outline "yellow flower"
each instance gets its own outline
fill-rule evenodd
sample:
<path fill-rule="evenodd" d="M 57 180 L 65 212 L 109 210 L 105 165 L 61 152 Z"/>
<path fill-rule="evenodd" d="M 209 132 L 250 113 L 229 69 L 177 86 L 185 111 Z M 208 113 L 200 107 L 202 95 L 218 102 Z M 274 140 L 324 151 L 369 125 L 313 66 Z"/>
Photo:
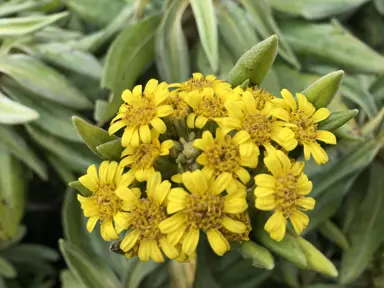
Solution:
<path fill-rule="evenodd" d="M 98 172 L 95 165 L 91 165 L 87 170 L 87 174 L 79 178 L 79 182 L 90 191 L 92 192 L 92 196 L 86 197 L 78 195 L 78 199 L 84 212 L 84 216 L 89 217 L 86 227 L 87 227 L 88 232 L 92 232 L 98 220 L 101 222 L 101 235 L 104 240 L 109 241 L 118 239 L 118 233 L 127 228 L 127 213 L 122 211 L 131 204 L 117 197 L 116 190 L 122 187 L 126 187 L 131 184 L 134 179 L 133 174 L 129 173 L 122 174 L 123 169 L 119 167 L 117 162 L 103 161 L 100 166 Z"/>
<path fill-rule="evenodd" d="M 256 168 L 258 161 L 258 153 L 252 153 L 249 157 L 245 157 L 240 154 L 240 145 L 247 139 L 242 137 L 242 133 L 238 133 L 233 137 L 224 134 L 221 128 L 216 129 L 216 136 L 215 140 L 209 131 L 204 131 L 201 139 L 196 139 L 193 144 L 193 146 L 203 151 L 196 160 L 200 164 L 204 166 L 203 170 L 209 177 L 213 176 L 216 177 L 223 173 L 231 173 L 233 181 L 238 178 L 246 185 L 250 179 L 250 174 L 244 167 Z"/>
<path fill-rule="evenodd" d="M 251 93 L 255 101 L 255 105 L 257 110 L 262 110 L 268 102 L 269 103 L 273 104 L 272 100 L 276 98 L 267 90 L 262 88 L 256 87 L 251 88 L 249 87 L 244 90 L 240 87 L 236 87 L 233 92 L 243 95 L 245 91 Z"/>
<path fill-rule="evenodd" d="M 175 83 L 168 86 L 176 89 L 175 91 L 181 92 L 181 95 L 187 95 L 191 92 L 195 91 L 198 92 L 202 92 L 206 88 L 212 88 L 216 93 L 220 93 L 221 90 L 231 89 L 231 85 L 229 83 L 222 80 L 218 80 L 214 75 L 209 75 L 205 77 L 200 73 L 193 73 L 191 78 L 187 81 L 180 83 Z"/>
<path fill-rule="evenodd" d="M 130 167 L 131 172 L 135 175 L 136 179 L 141 182 L 147 180 L 150 174 L 154 172 L 155 170 L 153 166 L 156 160 L 160 156 L 164 156 L 169 154 L 169 151 L 172 147 L 174 143 L 172 140 L 167 140 L 160 143 L 157 137 L 153 138 L 151 143 L 141 143 L 138 147 L 134 147 L 130 145 L 124 149 L 121 156 L 122 158 L 120 165 L 124 167 Z"/>
<path fill-rule="evenodd" d="M 117 115 L 111 122 L 108 132 L 113 134 L 122 128 L 125 127 L 125 128 L 122 138 L 122 144 L 125 148 L 129 145 L 137 148 L 141 142 L 146 143 L 151 143 L 151 135 L 150 126 L 154 128 L 160 135 L 166 132 L 166 125 L 160 118 L 170 115 L 174 111 L 170 105 L 162 105 L 169 95 L 168 86 L 165 82 L 158 84 L 158 80 L 151 79 L 146 85 L 143 93 L 141 85 L 135 86 L 132 92 L 129 90 L 125 90 L 122 94 L 122 98 L 125 103 L 121 106 Z"/>
<path fill-rule="evenodd" d="M 286 122 L 286 123 L 294 132 L 299 145 L 304 145 L 304 155 L 306 160 L 310 159 L 311 153 L 316 163 L 321 164 L 328 162 L 328 156 L 324 150 L 317 141 L 318 140 L 330 144 L 336 144 L 336 138 L 334 134 L 325 130 L 317 130 L 317 123 L 328 118 L 331 112 L 326 108 L 321 108 L 317 110 L 315 108 L 306 98 L 303 94 L 296 93 L 298 105 L 297 105 L 296 101 L 292 95 L 286 88 L 281 91 L 282 99 L 273 100 L 284 108 L 276 108 L 272 111 L 274 116 Z"/>
<path fill-rule="evenodd" d="M 120 187 L 116 192 L 117 196 L 123 200 L 129 202 L 129 207 L 125 207 L 128 212 L 128 227 L 130 230 L 121 243 L 119 248 L 127 253 L 127 257 L 134 257 L 136 252 L 141 261 L 147 261 L 151 259 L 156 262 L 164 262 L 163 252 L 169 258 L 173 259 L 179 256 L 179 251 L 168 240 L 165 234 L 161 233 L 159 226 L 160 222 L 167 219 L 166 208 L 165 203 L 172 184 L 168 180 L 162 181 L 159 171 L 150 175 L 147 183 L 146 190 L 147 198 L 141 197 L 141 190 L 137 188 Z"/>
<path fill-rule="evenodd" d="M 168 234 L 168 239 L 170 243 L 175 245 L 182 241 L 182 253 L 191 256 L 195 251 L 199 240 L 200 230 L 206 233 L 210 244 L 216 254 L 222 255 L 231 248 L 228 241 L 219 230 L 223 227 L 234 233 L 243 233 L 246 229 L 246 225 L 227 216 L 227 214 L 235 214 L 244 212 L 247 208 L 246 195 L 245 189 L 240 189 L 235 185 L 231 185 L 232 175 L 229 173 L 224 173 L 215 178 L 213 177 L 209 178 L 205 173 L 200 170 L 196 170 L 192 172 L 187 172 L 182 175 L 182 181 L 189 193 L 180 187 L 171 189 L 168 198 L 167 211 L 169 214 L 176 213 L 169 218 L 161 222 L 160 226 L 160 230 L 164 233 Z M 222 194 L 225 190 L 229 193 L 226 195 Z"/>
<path fill-rule="evenodd" d="M 185 99 L 185 94 L 184 96 L 179 93 L 176 91 L 172 91 L 169 96 L 165 103 L 169 105 L 173 108 L 173 112 L 170 116 L 171 118 L 176 119 L 183 119 L 188 116 L 190 109 L 190 108 L 188 104 L 184 99 Z"/>
<path fill-rule="evenodd" d="M 242 233 L 234 233 L 230 231 L 224 227 L 221 228 L 220 231 L 224 236 L 227 240 L 231 241 L 242 242 L 249 241 L 249 234 L 252 229 L 251 223 L 250 222 L 250 218 L 247 211 L 245 211 L 245 212 L 237 214 L 228 214 L 227 216 L 234 220 L 240 221 L 246 225 L 246 230 Z"/>
<path fill-rule="evenodd" d="M 254 193 L 256 197 L 255 205 L 257 209 L 268 211 L 273 209 L 274 213 L 269 219 L 265 225 L 265 230 L 269 233 L 271 237 L 277 241 L 281 241 L 285 235 L 287 219 L 289 218 L 297 234 L 299 234 L 308 226 L 309 219 L 307 215 L 300 211 L 312 210 L 315 205 L 315 200 L 310 197 L 304 197 L 312 191 L 312 183 L 303 172 L 304 162 L 291 162 L 287 155 L 280 151 L 273 153 L 268 153 L 268 156 L 264 158 L 264 163 L 272 175 L 266 174 L 260 174 L 255 176 L 256 187 Z"/>
<path fill-rule="evenodd" d="M 297 141 L 294 137 L 294 133 L 287 127 L 285 127 L 283 122 L 271 118 L 272 106 L 268 101 L 262 110 L 257 109 L 258 105 L 250 91 L 245 91 L 241 102 L 237 101 L 228 101 L 226 104 L 230 116 L 218 122 L 226 134 L 227 133 L 232 130 L 237 130 L 238 137 L 242 139 L 242 143 L 240 145 L 240 152 L 243 157 L 249 157 L 253 154 L 259 155 L 260 153 L 259 147 L 264 146 L 266 150 L 275 150 L 271 142 L 274 141 L 289 152 L 297 146 Z"/>

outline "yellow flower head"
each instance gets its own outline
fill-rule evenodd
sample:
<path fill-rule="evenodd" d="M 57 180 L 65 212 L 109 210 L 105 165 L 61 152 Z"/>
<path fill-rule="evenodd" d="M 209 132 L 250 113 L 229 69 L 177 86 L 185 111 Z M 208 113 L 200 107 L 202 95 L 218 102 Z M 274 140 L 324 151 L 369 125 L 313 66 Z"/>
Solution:
<path fill-rule="evenodd" d="M 336 138 L 334 134 L 328 131 L 317 129 L 317 123 L 328 118 L 331 112 L 326 108 L 321 108 L 317 110 L 315 108 L 306 98 L 303 94 L 296 93 L 297 102 L 292 95 L 287 89 L 283 89 L 281 92 L 283 99 L 275 99 L 276 103 L 280 104 L 284 108 L 277 108 L 273 110 L 273 115 L 278 118 L 286 122 L 286 124 L 292 129 L 299 144 L 304 146 L 304 155 L 306 160 L 309 160 L 311 153 L 316 163 L 321 164 L 328 162 L 328 157 L 326 153 L 317 141 L 318 140 L 330 144 L 336 144 Z"/>
<path fill-rule="evenodd" d="M 160 173 L 157 172 L 150 175 L 148 179 L 146 190 L 147 197 L 141 197 L 141 190 L 138 188 L 133 188 L 121 187 L 115 192 L 121 199 L 129 203 L 129 207 L 124 207 L 128 213 L 127 220 L 129 231 L 121 243 L 119 248 L 127 253 L 127 257 L 132 257 L 136 255 L 143 261 L 147 261 L 151 259 L 156 262 L 164 262 L 163 252 L 169 258 L 173 259 L 178 257 L 179 253 L 175 246 L 170 243 L 165 235 L 159 230 L 159 225 L 163 220 L 167 219 L 166 208 L 165 203 L 172 184 L 168 180 L 162 181 Z"/>
<path fill-rule="evenodd" d="M 122 187 L 126 187 L 131 184 L 134 179 L 133 174 L 129 173 L 122 174 L 123 170 L 116 162 L 103 161 L 100 166 L 98 172 L 95 165 L 91 165 L 87 170 L 87 174 L 79 178 L 79 182 L 90 191 L 93 193 L 90 197 L 84 197 L 78 194 L 78 199 L 84 212 L 84 216 L 89 217 L 87 224 L 87 231 L 92 232 L 98 220 L 101 222 L 101 235 L 104 240 L 109 241 L 118 239 L 118 234 L 127 227 L 126 217 L 126 213 L 121 211 L 131 203 L 120 199 L 116 194 L 116 191 Z"/>
<path fill-rule="evenodd" d="M 312 210 L 315 205 L 315 200 L 310 197 L 304 197 L 312 191 L 312 182 L 308 180 L 307 176 L 303 174 L 304 162 L 291 162 L 287 155 L 280 151 L 274 153 L 268 153 L 268 156 L 264 158 L 264 163 L 272 175 L 266 174 L 260 174 L 255 176 L 256 187 L 254 193 L 256 197 L 255 205 L 257 209 L 268 211 L 273 209 L 274 213 L 269 219 L 265 225 L 265 230 L 269 233 L 271 237 L 277 241 L 281 241 L 285 235 L 287 219 L 289 218 L 297 234 L 299 234 L 305 229 L 308 224 L 309 220 L 308 216 L 299 210 Z"/>
<path fill-rule="evenodd" d="M 255 101 L 255 105 L 257 110 L 261 110 L 265 107 L 267 103 L 271 103 L 272 105 L 272 100 L 276 98 L 267 90 L 256 86 L 252 88 L 249 87 L 245 89 L 245 91 L 240 87 L 235 87 L 234 92 L 242 95 L 245 92 L 251 93 Z"/>
<path fill-rule="evenodd" d="M 238 177 L 244 185 L 250 181 L 250 173 L 243 167 L 248 167 L 255 168 L 258 163 L 258 153 L 253 153 L 248 157 L 242 156 L 240 152 L 240 145 L 247 139 L 242 137 L 243 133 L 238 133 L 233 137 L 224 134 L 221 128 L 216 129 L 216 136 L 215 140 L 209 131 L 204 131 L 201 139 L 196 139 L 193 144 L 197 148 L 203 151 L 197 158 L 198 163 L 204 166 L 203 170 L 209 177 L 213 176 L 216 177 L 224 173 L 230 173 L 234 181 Z"/>
<path fill-rule="evenodd" d="M 173 188 L 169 194 L 168 198 L 167 211 L 170 214 L 175 213 L 174 215 L 160 223 L 160 230 L 164 233 L 168 234 L 168 239 L 170 243 L 175 245 L 182 241 L 182 253 L 191 256 L 195 251 L 199 240 L 200 230 L 206 233 L 210 244 L 216 254 L 222 255 L 230 249 L 229 242 L 219 230 L 223 227 L 234 233 L 243 233 L 247 229 L 245 224 L 241 222 L 228 217 L 227 214 L 235 214 L 244 212 L 247 208 L 246 195 L 245 189 L 239 189 L 237 185 L 231 185 L 232 175 L 229 173 L 224 173 L 217 177 L 209 177 L 199 169 L 192 172 L 187 172 L 182 175 L 182 182 L 189 192 L 186 191 L 182 188 Z M 226 189 L 227 195 L 223 194 Z"/>
<path fill-rule="evenodd" d="M 217 93 L 223 90 L 231 89 L 231 85 L 229 83 L 222 80 L 218 80 L 214 75 L 209 75 L 205 77 L 200 73 L 193 73 L 191 78 L 187 81 L 180 83 L 175 83 L 170 85 L 169 87 L 173 87 L 184 95 L 188 95 L 191 92 L 202 92 L 206 88 L 211 88 Z"/>
<path fill-rule="evenodd" d="M 120 165 L 124 167 L 130 167 L 131 171 L 135 176 L 137 180 L 141 182 L 146 181 L 151 173 L 155 172 L 153 165 L 158 157 L 168 155 L 169 151 L 172 147 L 174 143 L 172 140 L 167 140 L 160 143 L 157 137 L 154 137 L 151 143 L 141 143 L 138 147 L 134 147 L 130 145 L 123 150 L 122 155 L 122 159 Z"/>
<path fill-rule="evenodd" d="M 235 93 L 217 93 L 211 88 L 204 88 L 202 92 L 195 91 L 191 92 L 185 99 L 188 104 L 193 108 L 193 113 L 190 113 L 187 118 L 187 124 L 189 128 L 203 128 L 208 121 L 209 120 L 216 122 L 224 117 L 228 116 L 228 112 L 225 106 L 226 101 L 231 100 L 231 99 L 235 100 Z"/>
<path fill-rule="evenodd" d="M 183 119 L 187 117 L 190 111 L 190 108 L 188 104 L 184 99 L 185 99 L 185 94 L 184 96 L 179 93 L 176 91 L 172 91 L 169 96 L 165 103 L 169 105 L 173 108 L 173 112 L 170 116 L 171 118 L 176 119 Z"/>
<path fill-rule="evenodd" d="M 237 214 L 227 214 L 227 216 L 234 220 L 239 221 L 245 224 L 246 226 L 246 230 L 242 233 L 234 233 L 230 231 L 224 227 L 221 228 L 220 231 L 227 240 L 230 241 L 242 242 L 249 241 L 249 233 L 251 232 L 252 228 L 249 215 L 247 211 L 245 211 L 245 212 Z"/>
<path fill-rule="evenodd" d="M 170 115 L 174 111 L 170 105 L 162 105 L 169 95 L 168 86 L 165 82 L 158 84 L 158 80 L 152 79 L 147 83 L 143 93 L 141 85 L 135 86 L 132 92 L 129 90 L 125 90 L 122 94 L 122 98 L 125 103 L 121 106 L 117 115 L 112 121 L 108 131 L 113 134 L 122 128 L 125 127 L 125 128 L 122 138 L 122 144 L 125 148 L 129 145 L 137 148 L 141 142 L 146 143 L 151 143 L 151 135 L 150 126 L 154 128 L 160 135 L 166 132 L 166 125 L 160 118 Z"/>
<path fill-rule="evenodd" d="M 240 151 L 243 157 L 251 157 L 252 154 L 260 155 L 259 147 L 264 146 L 266 150 L 274 150 L 272 143 L 272 140 L 289 152 L 297 146 L 297 141 L 294 137 L 294 133 L 287 127 L 282 126 L 284 123 L 271 118 L 272 107 L 271 103 L 267 102 L 262 110 L 257 109 L 258 105 L 250 91 L 244 91 L 242 101 L 228 101 L 226 104 L 230 116 L 219 122 L 225 133 L 227 133 L 232 130 L 237 130 L 242 142 L 240 145 Z"/>

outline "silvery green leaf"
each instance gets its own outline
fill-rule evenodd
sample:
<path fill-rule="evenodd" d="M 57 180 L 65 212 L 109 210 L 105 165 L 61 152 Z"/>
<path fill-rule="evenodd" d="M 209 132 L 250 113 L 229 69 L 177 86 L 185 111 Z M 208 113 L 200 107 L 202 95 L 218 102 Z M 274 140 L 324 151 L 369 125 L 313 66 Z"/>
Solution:
<path fill-rule="evenodd" d="M 348 240 L 346 236 L 336 224 L 329 220 L 328 220 L 324 222 L 318 227 L 320 233 L 326 238 L 327 238 L 332 242 L 334 243 L 342 249 L 346 251 L 350 248 L 350 245 Z"/>
<path fill-rule="evenodd" d="M 8 261 L 2 257 L 0 255 L 0 276 L 2 276 L 5 278 L 14 278 L 17 276 L 17 272 L 14 266 Z"/>
<path fill-rule="evenodd" d="M 0 124 L 12 124 L 10 125 L 20 124 L 28 122 L 33 121 L 39 118 L 39 113 L 32 109 L 17 102 L 13 101 L 0 92 Z"/>
<path fill-rule="evenodd" d="M 382 0 L 375 0 L 373 1 L 376 8 L 382 16 L 383 14 L 384 16 L 384 1 Z"/>
<path fill-rule="evenodd" d="M 2 3 L 0 5 L 0 17 L 4 17 L 4 16 L 21 12 L 32 9 L 35 9 L 43 6 L 47 4 L 53 0 L 42 0 L 38 1 L 28 0 L 13 0 L 8 2 Z"/>

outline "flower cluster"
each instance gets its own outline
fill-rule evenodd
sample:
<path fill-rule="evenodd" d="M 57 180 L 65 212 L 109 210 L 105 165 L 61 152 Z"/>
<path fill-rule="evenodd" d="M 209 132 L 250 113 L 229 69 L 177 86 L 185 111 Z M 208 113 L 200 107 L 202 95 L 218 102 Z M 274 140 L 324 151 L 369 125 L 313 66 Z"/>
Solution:
<path fill-rule="evenodd" d="M 326 108 L 317 109 L 301 94 L 296 94 L 296 100 L 286 88 L 281 93 L 283 98 L 277 98 L 266 90 L 257 87 L 247 88 L 235 87 L 210 75 L 206 77 L 197 72 L 186 82 L 169 84 L 151 79 L 143 89 L 140 84 L 131 90 L 125 90 L 122 95 L 123 103 L 108 129 L 110 134 L 121 133 L 121 144 L 124 148 L 119 163 L 106 161 L 102 162 L 98 169 L 93 165 L 88 168 L 87 174 L 79 178 L 79 182 L 91 192 L 90 196 L 77 196 L 85 215 L 89 217 L 86 229 L 91 232 L 99 220 L 102 238 L 108 241 L 119 240 L 120 232 L 127 231 L 119 244 L 127 257 L 138 257 L 143 261 L 163 262 L 165 257 L 183 262 L 195 257 L 199 239 L 206 236 L 215 254 L 222 255 L 230 249 L 230 242 L 248 241 L 251 229 L 250 214 L 255 209 L 274 212 L 263 228 L 277 241 L 283 240 L 289 219 L 298 235 L 308 225 L 309 219 L 303 211 L 314 209 L 315 199 L 306 196 L 312 191 L 312 183 L 303 172 L 304 163 L 296 161 L 290 154 L 297 156 L 303 147 L 305 161 L 312 157 L 319 164 L 327 163 L 328 157 L 318 141 L 336 145 L 336 139 L 333 133 L 317 129 L 318 123 L 328 117 L 330 113 Z"/>

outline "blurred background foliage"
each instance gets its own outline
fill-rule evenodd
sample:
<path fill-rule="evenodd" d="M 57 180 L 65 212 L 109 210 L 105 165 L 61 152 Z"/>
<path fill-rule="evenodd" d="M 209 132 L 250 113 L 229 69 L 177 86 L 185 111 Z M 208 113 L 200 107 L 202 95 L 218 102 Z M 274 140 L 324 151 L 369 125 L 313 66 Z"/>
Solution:
<path fill-rule="evenodd" d="M 384 218 L 384 150 L 383 108 L 384 96 L 384 0 L 238 0 L 14 0 L 8 1 L 0 0 L 0 287 L 64 287 L 69 288 L 92 287 L 192 287 L 234 287 L 298 287 L 321 288 L 356 287 L 384 287 L 384 227 L 381 222 Z M 317 201 L 316 209 L 310 212 L 311 222 L 304 235 L 335 264 L 340 273 L 338 279 L 332 280 L 314 272 L 297 269 L 298 263 L 261 236 L 257 240 L 277 256 L 274 267 L 244 259 L 248 254 L 234 251 L 219 259 L 207 251 L 199 258 L 196 266 L 169 262 L 162 265 L 131 260 L 108 251 L 109 244 L 101 240 L 97 232 L 90 234 L 85 232 L 84 223 L 75 194 L 66 184 L 74 180 L 99 158 L 87 149 L 72 123 L 71 116 L 77 115 L 103 127 L 119 108 L 121 91 L 152 77 L 171 82 L 185 81 L 195 70 L 225 78 L 240 56 L 254 45 L 272 34 L 279 36 L 279 55 L 261 86 L 278 95 L 283 87 L 298 93 L 328 72 L 343 69 L 346 74 L 338 94 L 329 106 L 333 112 L 356 108 L 360 111 L 356 118 L 337 131 L 340 145 L 327 149 L 331 161 L 323 167 L 309 162 L 305 169 L 314 184 L 313 194 Z M 111 147 L 113 139 L 106 136 L 105 142 L 100 149 Z"/>

